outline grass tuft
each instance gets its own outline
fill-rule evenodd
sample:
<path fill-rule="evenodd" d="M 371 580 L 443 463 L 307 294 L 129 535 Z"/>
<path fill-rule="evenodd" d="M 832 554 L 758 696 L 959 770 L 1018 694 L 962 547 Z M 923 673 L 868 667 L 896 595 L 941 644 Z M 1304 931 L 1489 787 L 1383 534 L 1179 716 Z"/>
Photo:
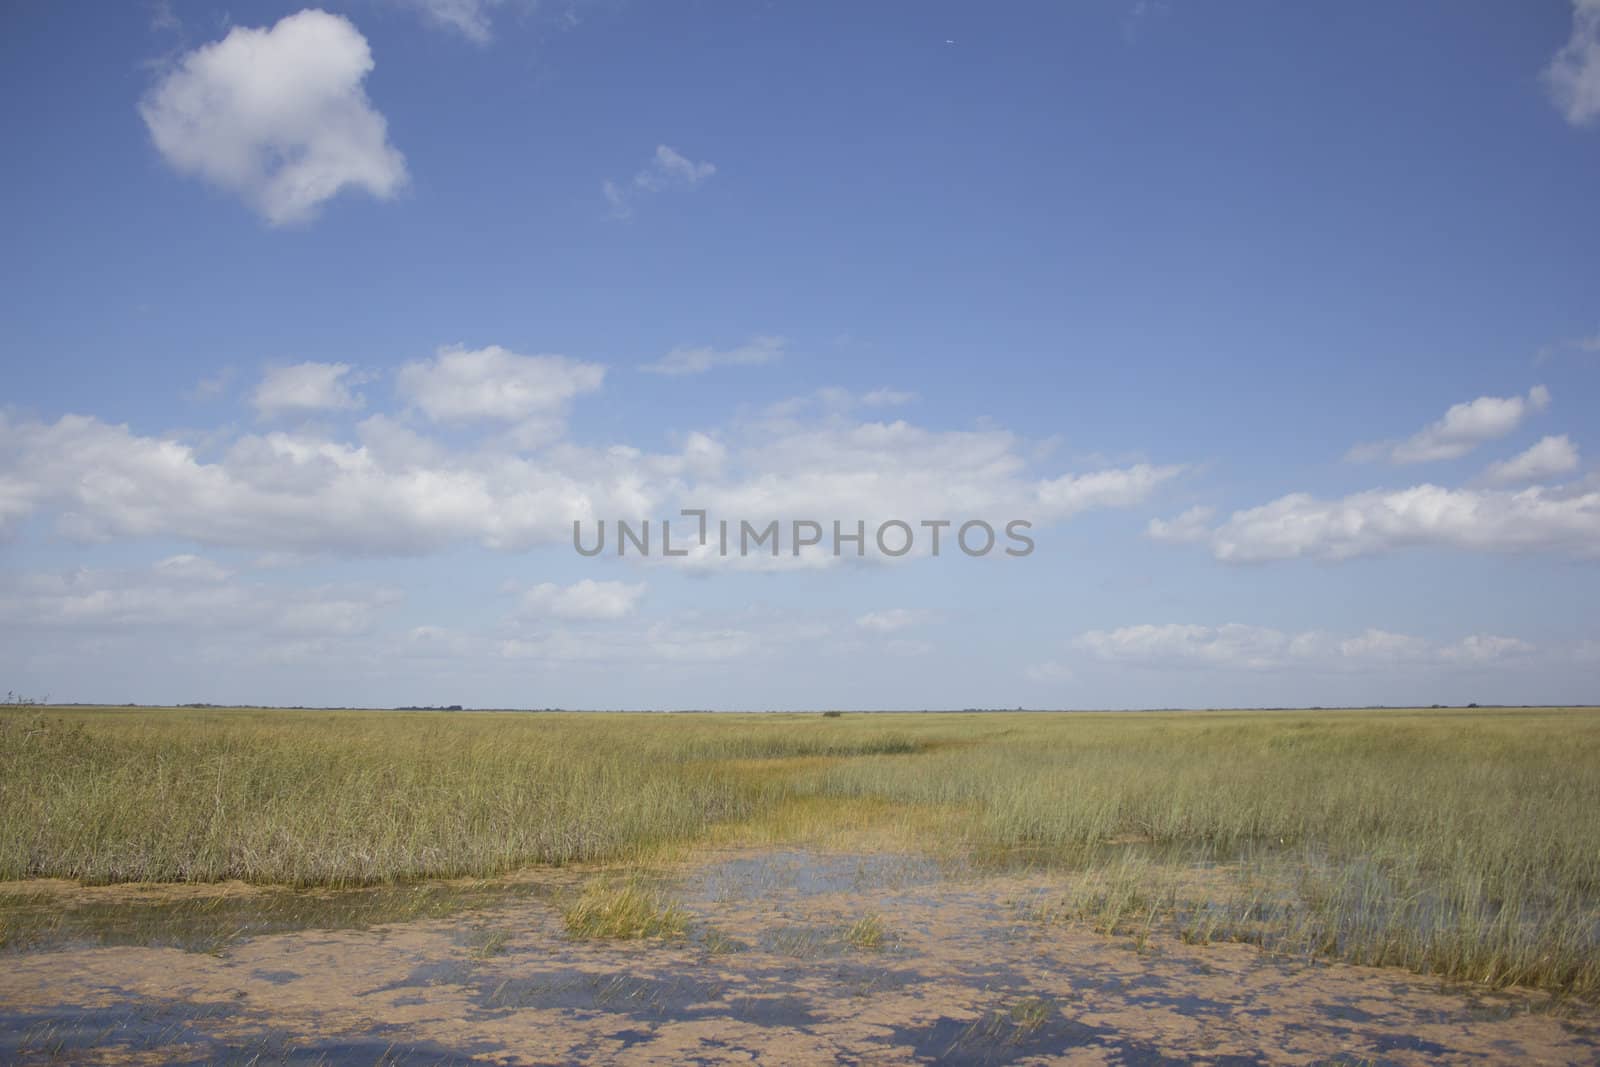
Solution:
<path fill-rule="evenodd" d="M 886 929 L 880 918 L 873 913 L 859 919 L 846 929 L 844 936 L 846 942 L 857 948 L 873 951 L 883 948 L 886 936 Z"/>
<path fill-rule="evenodd" d="M 598 878 L 589 882 L 578 896 L 563 907 L 563 917 L 568 933 L 575 937 L 589 939 L 606 939 L 675 938 L 683 935 L 687 925 L 687 912 L 638 875 L 629 875 L 621 879 Z"/>

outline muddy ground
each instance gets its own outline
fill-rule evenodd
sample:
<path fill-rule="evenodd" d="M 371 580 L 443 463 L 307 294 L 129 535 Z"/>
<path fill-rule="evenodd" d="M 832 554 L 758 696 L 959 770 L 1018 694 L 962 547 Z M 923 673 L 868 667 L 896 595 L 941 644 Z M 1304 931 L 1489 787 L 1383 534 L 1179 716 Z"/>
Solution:
<path fill-rule="evenodd" d="M 56 882 L 3 886 L 9 946 L 0 951 L 0 1061 L 23 1063 L 820 1063 L 1391 1064 L 1600 1063 L 1600 1011 L 1517 991 L 1489 993 L 1400 972 L 1277 957 L 1237 944 L 1193 945 L 1157 936 L 1145 944 L 1032 918 L 1026 903 L 1051 892 L 1048 873 L 994 875 L 903 857 L 741 851 L 722 853 L 661 873 L 693 916 L 688 936 L 663 942 L 576 942 L 565 931 L 557 904 L 590 874 L 580 870 L 533 872 L 499 882 L 311 895 L 244 887 L 84 888 Z M 884 937 L 875 948 L 847 936 L 852 925 L 869 914 L 878 917 Z"/>

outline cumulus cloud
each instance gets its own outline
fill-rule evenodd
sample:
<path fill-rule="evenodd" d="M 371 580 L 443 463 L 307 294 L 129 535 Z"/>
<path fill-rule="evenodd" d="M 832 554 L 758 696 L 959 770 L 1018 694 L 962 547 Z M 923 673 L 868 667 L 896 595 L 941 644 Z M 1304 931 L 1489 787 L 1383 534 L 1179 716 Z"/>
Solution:
<path fill-rule="evenodd" d="M 351 366 L 341 363 L 303 362 L 295 365 L 269 368 L 253 393 L 251 403 L 263 417 L 360 408 L 365 399 L 351 390 Z"/>
<path fill-rule="evenodd" d="M 1545 409 L 1550 399 L 1549 389 L 1539 385 L 1532 388 L 1527 397 L 1482 397 L 1452 406 L 1441 419 L 1401 442 L 1376 442 L 1354 446 L 1346 457 L 1354 462 L 1386 458 L 1394 464 L 1410 464 L 1459 458 L 1483 443 L 1503 437 L 1514 431 L 1529 414 Z"/>
<path fill-rule="evenodd" d="M 1544 72 L 1545 83 L 1555 103 L 1570 124 L 1581 126 L 1593 123 L 1600 114 L 1600 0 L 1574 0 L 1572 29 L 1569 39 L 1555 55 Z"/>
<path fill-rule="evenodd" d="M 710 162 L 694 162 L 669 146 L 659 144 L 652 158 L 630 181 L 621 184 L 608 179 L 602 183 L 602 191 L 614 219 L 626 219 L 632 215 L 635 203 L 645 196 L 669 190 L 691 191 L 697 188 L 716 173 L 716 167 Z"/>
<path fill-rule="evenodd" d="M 621 582 L 584 579 L 567 586 L 550 583 L 542 583 L 526 591 L 521 598 L 523 608 L 531 613 L 575 620 L 605 620 L 622 618 L 634 612 L 646 589 L 643 583 L 632 584 Z"/>
<path fill-rule="evenodd" d="M 868 555 L 877 555 L 872 533 L 880 523 L 895 519 L 917 526 L 921 521 L 984 519 L 998 532 L 1013 518 L 1041 525 L 1063 520 L 1085 511 L 1136 506 L 1180 468 L 1143 465 L 1041 479 L 1030 476 L 1016 436 L 1003 430 L 937 431 L 903 422 L 857 422 L 841 415 L 826 415 L 819 419 L 774 418 L 747 425 L 726 477 L 696 484 L 684 497 L 715 514 L 756 521 L 800 519 L 862 521 L 867 529 Z M 931 535 L 921 530 L 911 556 L 924 556 L 931 550 Z M 954 528 L 944 530 L 941 551 L 953 549 Z"/>
<path fill-rule="evenodd" d="M 758 365 L 773 362 L 781 358 L 786 342 L 782 337 L 760 336 L 732 349 L 718 350 L 707 346 L 689 347 L 681 346 L 673 348 L 661 360 L 641 365 L 640 369 L 652 373 L 673 376 L 700 374 L 720 366 Z"/>
<path fill-rule="evenodd" d="M 933 620 L 934 614 L 928 611 L 917 609 L 894 608 L 865 613 L 856 619 L 856 625 L 860 628 L 882 633 L 888 633 L 927 623 Z"/>
<path fill-rule="evenodd" d="M 388 142 L 386 119 L 370 103 L 362 84 L 374 65 L 366 39 L 347 19 L 318 10 L 306 10 L 284 18 L 271 28 L 235 28 L 224 38 L 183 55 L 141 101 L 140 112 L 158 151 L 171 166 L 237 195 L 273 225 L 302 223 L 314 218 L 322 204 L 347 189 L 359 189 L 383 200 L 394 197 L 408 179 L 403 155 Z"/>
<path fill-rule="evenodd" d="M 0 501 L 12 522 L 44 503 L 55 510 L 58 528 L 70 537 L 91 540 L 134 537 L 177 537 L 193 543 L 296 552 L 368 556 L 424 554 L 466 540 L 508 550 L 569 539 L 573 519 L 640 515 L 659 509 L 666 486 L 688 466 L 682 454 L 623 454 L 564 446 L 558 455 L 531 459 L 513 454 L 433 450 L 433 456 L 418 456 L 380 441 L 351 442 L 287 433 L 241 436 L 212 461 L 179 439 L 146 436 L 84 416 L 65 416 L 53 423 L 0 421 L 0 461 L 16 467 L 0 476 Z M 362 422 L 363 433 L 383 419 Z"/>
<path fill-rule="evenodd" d="M 1471 635 L 1454 643 L 1442 643 L 1374 627 L 1348 637 L 1317 631 L 1287 632 L 1268 627 L 1231 623 L 1222 625 L 1146 624 L 1083 632 L 1071 645 L 1094 661 L 1147 668 L 1189 668 L 1265 672 L 1290 670 L 1357 671 L 1391 668 L 1398 666 L 1482 665 L 1534 653 L 1534 646 L 1519 639 L 1489 634 Z"/>
<path fill-rule="evenodd" d="M 1373 490 L 1327 501 L 1304 493 L 1290 494 L 1263 506 L 1234 512 L 1209 538 L 1213 554 L 1220 561 L 1249 562 L 1301 558 L 1340 560 L 1420 546 L 1440 546 L 1472 551 L 1509 552 L 1545 551 L 1584 557 L 1600 555 L 1600 491 L 1589 489 L 1566 490 L 1535 486 L 1517 491 L 1486 489 L 1452 489 L 1427 484 L 1396 491 Z"/>
<path fill-rule="evenodd" d="M 912 559 L 928 554 L 932 535 L 921 522 L 989 521 L 1002 545 L 1011 520 L 1031 521 L 1034 532 L 1088 510 L 1137 506 L 1179 470 L 1142 464 L 1080 473 L 1033 472 L 1032 448 L 1005 430 L 942 431 L 904 422 L 861 422 L 837 411 L 750 421 L 684 435 L 669 450 L 649 451 L 623 444 L 579 445 L 561 434 L 571 398 L 600 384 L 604 368 L 557 357 L 524 357 L 493 347 L 475 351 L 453 348 L 401 370 L 397 390 L 428 422 L 375 413 L 342 430 L 314 424 L 289 432 L 148 435 L 80 414 L 45 422 L 0 414 L 0 533 L 42 512 L 63 535 L 76 539 L 175 538 L 188 545 L 223 546 L 298 557 L 414 555 L 469 542 L 510 551 L 543 544 L 571 545 L 574 520 L 592 533 L 598 520 L 671 519 L 682 508 L 704 508 L 715 519 L 866 524 L 866 556 L 880 558 L 871 530 L 892 518 L 910 523 L 918 535 Z M 698 545 L 691 557 L 653 562 L 686 567 L 812 568 L 839 564 L 830 551 L 720 559 Z M 943 530 L 941 551 L 954 552 L 955 526 Z M 429 422 L 448 424 L 448 433 L 432 433 Z"/>
<path fill-rule="evenodd" d="M 460 345 L 440 348 L 433 359 L 408 363 L 401 368 L 396 379 L 400 393 L 435 422 L 486 420 L 521 424 L 527 441 L 550 439 L 560 434 L 570 402 L 579 395 L 600 389 L 606 371 L 602 365 L 574 360 L 560 355 L 522 356 L 495 345 L 471 351 Z"/>
<path fill-rule="evenodd" d="M 1540 481 L 1572 472 L 1579 467 L 1579 456 L 1577 448 L 1566 435 L 1545 437 L 1525 451 L 1510 459 L 1493 463 L 1485 472 L 1485 479 L 1494 484 L 1504 485 Z"/>

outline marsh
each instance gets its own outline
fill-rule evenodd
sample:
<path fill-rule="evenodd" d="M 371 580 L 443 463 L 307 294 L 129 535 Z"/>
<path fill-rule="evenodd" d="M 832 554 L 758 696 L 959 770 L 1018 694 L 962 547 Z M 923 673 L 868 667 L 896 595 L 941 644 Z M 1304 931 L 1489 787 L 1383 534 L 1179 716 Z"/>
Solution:
<path fill-rule="evenodd" d="M 1146 714 L 641 715 L 51 708 L 8 710 L 0 725 L 0 939 L 10 960 L 0 983 L 9 1058 L 36 1059 L 102 1046 L 108 1059 L 249 1057 L 371 1062 L 381 1053 L 413 1062 L 848 1056 L 869 1061 L 1211 1058 L 1219 1062 L 1322 1060 L 1341 1055 L 1401 1062 L 1510 1054 L 1561 1061 L 1593 1059 L 1600 955 L 1600 716 L 1587 708 Z"/>

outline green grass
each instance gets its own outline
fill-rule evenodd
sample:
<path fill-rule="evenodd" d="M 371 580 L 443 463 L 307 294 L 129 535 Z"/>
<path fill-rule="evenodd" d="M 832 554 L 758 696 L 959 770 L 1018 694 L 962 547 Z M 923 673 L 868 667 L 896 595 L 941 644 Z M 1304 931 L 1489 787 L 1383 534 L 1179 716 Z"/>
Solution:
<path fill-rule="evenodd" d="M 0 880 L 54 875 L 91 883 L 244 881 L 285 886 L 355 886 L 501 874 L 524 866 L 596 861 L 627 866 L 698 842 L 843 841 L 962 854 L 995 865 L 1042 865 L 1060 871 L 1061 893 L 1034 906 L 1042 917 L 1091 924 L 1120 936 L 1250 941 L 1271 949 L 1406 967 L 1451 978 L 1600 997 L 1600 711 L 1572 709 L 1143 714 L 773 715 L 621 715 L 11 708 L 0 711 Z"/>

